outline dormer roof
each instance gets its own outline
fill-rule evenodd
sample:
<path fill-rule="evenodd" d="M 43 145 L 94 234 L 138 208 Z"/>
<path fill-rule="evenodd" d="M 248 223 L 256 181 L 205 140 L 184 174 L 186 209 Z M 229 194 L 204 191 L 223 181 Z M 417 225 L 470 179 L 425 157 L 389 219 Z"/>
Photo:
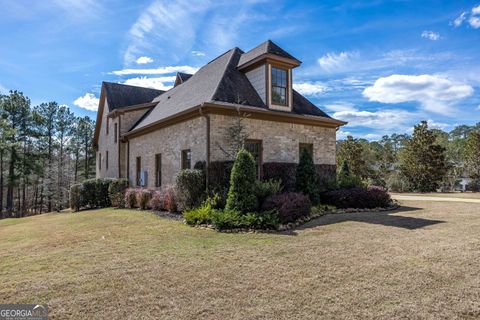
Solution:
<path fill-rule="evenodd" d="M 237 68 L 242 69 L 268 58 L 282 62 L 290 65 L 294 67 L 301 65 L 301 61 L 297 59 L 281 48 L 271 40 L 267 40 L 256 47 L 245 53 L 240 57 Z"/>
<path fill-rule="evenodd" d="M 184 73 L 180 72 L 177 72 L 176 79 L 174 85 L 174 87 L 185 82 L 186 81 L 193 75 L 191 74 Z"/>

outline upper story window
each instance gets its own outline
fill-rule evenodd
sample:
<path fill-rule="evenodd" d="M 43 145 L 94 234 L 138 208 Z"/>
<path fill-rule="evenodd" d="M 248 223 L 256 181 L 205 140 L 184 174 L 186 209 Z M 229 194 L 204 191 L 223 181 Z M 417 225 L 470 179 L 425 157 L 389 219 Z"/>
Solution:
<path fill-rule="evenodd" d="M 271 69 L 271 100 L 273 104 L 282 105 L 287 105 L 287 93 L 288 81 L 287 70 L 278 68 L 273 66 Z"/>
<path fill-rule="evenodd" d="M 118 131 L 118 126 L 116 122 L 114 125 L 114 143 L 117 143 Z"/>

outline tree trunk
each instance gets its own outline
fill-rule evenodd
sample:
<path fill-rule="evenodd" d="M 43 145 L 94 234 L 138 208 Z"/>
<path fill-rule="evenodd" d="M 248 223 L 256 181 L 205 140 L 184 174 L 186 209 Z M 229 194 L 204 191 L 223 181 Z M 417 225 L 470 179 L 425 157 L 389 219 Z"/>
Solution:
<path fill-rule="evenodd" d="M 8 181 L 7 194 L 7 207 L 6 209 L 9 217 L 11 217 L 13 213 L 13 209 L 14 203 L 13 204 L 14 192 L 14 182 L 15 178 L 14 175 L 15 155 L 15 151 L 13 146 L 11 149 L 11 157 L 9 165 Z"/>
<path fill-rule="evenodd" d="M 3 164 L 3 157 L 4 151 L 2 148 L 0 151 L 0 219 L 2 219 L 4 218 L 3 213 L 3 198 L 4 184 L 4 180 L 3 169 L 4 171 Z"/>

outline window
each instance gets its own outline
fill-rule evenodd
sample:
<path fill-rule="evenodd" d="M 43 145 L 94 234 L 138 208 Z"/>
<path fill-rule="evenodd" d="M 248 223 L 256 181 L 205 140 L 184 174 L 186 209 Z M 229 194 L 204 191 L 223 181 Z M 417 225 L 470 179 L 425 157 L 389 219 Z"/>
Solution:
<path fill-rule="evenodd" d="M 161 163 L 162 157 L 161 159 L 161 154 L 156 154 L 155 157 L 155 186 L 157 187 L 161 187 Z"/>
<path fill-rule="evenodd" d="M 106 162 L 106 170 L 108 170 L 109 162 L 109 154 L 107 150 L 106 153 L 106 160 L 105 158 Z"/>
<path fill-rule="evenodd" d="M 259 179 L 261 178 L 262 170 L 262 141 L 260 140 L 246 140 L 245 145 L 245 149 L 252 154 L 253 158 L 254 158 L 256 170 L 257 178 Z"/>
<path fill-rule="evenodd" d="M 306 149 L 309 153 L 313 160 L 313 144 L 307 143 L 300 143 L 299 146 L 299 159 L 304 149 Z"/>
<path fill-rule="evenodd" d="M 136 160 L 136 184 L 137 186 L 141 186 L 141 157 L 137 157 Z"/>
<path fill-rule="evenodd" d="M 99 170 L 101 170 L 101 154 L 99 151 L 98 156 L 98 162 Z"/>
<path fill-rule="evenodd" d="M 109 118 L 107 115 L 106 122 L 106 133 L 108 136 L 109 132 Z"/>
<path fill-rule="evenodd" d="M 287 79 L 287 70 L 274 67 L 272 67 L 271 72 L 271 82 L 272 86 L 271 91 L 271 97 L 272 103 L 280 105 L 287 105 L 287 88 L 288 84 Z"/>
<path fill-rule="evenodd" d="M 118 125 L 116 122 L 114 125 L 114 142 L 117 143 Z"/>
<path fill-rule="evenodd" d="M 191 150 L 189 149 L 185 149 L 187 150 L 182 150 L 182 164 L 181 168 L 184 169 L 190 169 L 191 167 Z"/>

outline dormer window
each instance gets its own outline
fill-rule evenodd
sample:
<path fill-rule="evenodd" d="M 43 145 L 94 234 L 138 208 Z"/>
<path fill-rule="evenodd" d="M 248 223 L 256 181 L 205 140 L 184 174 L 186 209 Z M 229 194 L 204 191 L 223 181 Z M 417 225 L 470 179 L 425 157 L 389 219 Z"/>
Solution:
<path fill-rule="evenodd" d="M 288 72 L 287 70 L 275 67 L 272 67 L 271 70 L 271 100 L 273 104 L 280 105 L 284 106 L 287 105 L 287 95 L 288 89 L 287 91 L 288 81 Z"/>

